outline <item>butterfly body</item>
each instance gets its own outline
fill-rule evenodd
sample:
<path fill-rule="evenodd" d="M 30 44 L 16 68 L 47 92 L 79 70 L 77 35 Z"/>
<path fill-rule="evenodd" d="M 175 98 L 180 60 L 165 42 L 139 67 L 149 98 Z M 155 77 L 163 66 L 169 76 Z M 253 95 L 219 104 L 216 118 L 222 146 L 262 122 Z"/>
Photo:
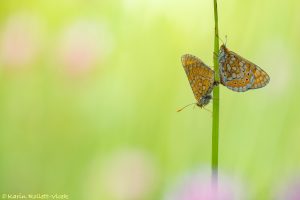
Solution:
<path fill-rule="evenodd" d="M 219 62 L 219 70 L 221 82 L 223 85 L 232 90 L 238 92 L 244 92 L 251 89 L 255 89 L 263 87 L 268 84 L 270 79 L 267 73 L 259 67 L 253 63 L 249 61 L 235 53 L 227 49 L 225 45 L 222 45 L 220 48 L 218 60 Z"/>
<path fill-rule="evenodd" d="M 188 54 L 184 55 L 183 55 L 181 59 L 183 67 L 185 71 L 187 76 L 194 95 L 197 101 L 196 105 L 200 107 L 203 107 L 208 104 L 212 98 L 211 91 L 212 93 L 213 88 L 216 84 L 215 80 L 214 79 L 214 73 L 216 73 L 212 70 L 198 58 L 192 55 Z"/>

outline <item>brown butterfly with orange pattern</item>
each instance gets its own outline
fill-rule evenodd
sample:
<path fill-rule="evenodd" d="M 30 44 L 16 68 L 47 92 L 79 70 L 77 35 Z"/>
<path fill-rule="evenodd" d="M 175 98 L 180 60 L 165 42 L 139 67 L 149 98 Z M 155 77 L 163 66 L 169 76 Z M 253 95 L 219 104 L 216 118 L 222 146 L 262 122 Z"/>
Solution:
<path fill-rule="evenodd" d="M 260 88 L 265 86 L 269 83 L 270 79 L 269 75 L 263 70 L 255 64 L 251 62 L 230 50 L 223 44 L 220 48 L 218 57 L 219 67 L 220 78 L 223 85 L 232 90 L 238 92 L 243 92 L 247 91 L 251 89 L 255 89 Z"/>
<path fill-rule="evenodd" d="M 214 87 L 215 86 L 219 84 L 214 79 L 215 72 L 211 69 L 197 57 L 189 54 L 184 54 L 181 59 L 183 67 L 185 71 L 189 82 L 196 100 L 197 100 L 197 102 L 186 106 L 181 109 L 178 110 L 178 112 L 190 105 L 196 104 L 198 106 L 202 108 L 208 104 L 212 98 L 212 97 L 211 93 Z"/>

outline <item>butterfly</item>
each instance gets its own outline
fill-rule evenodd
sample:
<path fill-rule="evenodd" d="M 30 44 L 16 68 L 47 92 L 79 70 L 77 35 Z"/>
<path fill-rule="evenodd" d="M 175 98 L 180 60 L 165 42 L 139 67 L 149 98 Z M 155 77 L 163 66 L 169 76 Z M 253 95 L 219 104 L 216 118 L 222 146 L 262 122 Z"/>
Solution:
<path fill-rule="evenodd" d="M 244 92 L 251 89 L 257 89 L 265 86 L 269 83 L 270 79 L 269 75 L 263 70 L 255 64 L 249 61 L 237 54 L 227 49 L 226 45 L 223 44 L 220 48 L 218 57 L 219 67 L 220 78 L 223 85 L 232 90 L 238 92 Z"/>
<path fill-rule="evenodd" d="M 218 81 L 217 83 L 214 78 L 215 72 L 211 69 L 197 57 L 189 54 L 186 54 L 181 57 L 182 64 L 185 71 L 191 87 L 194 95 L 197 101 L 196 105 L 202 108 L 203 107 L 209 103 L 212 98 L 212 97 L 211 93 L 214 87 L 214 86 L 218 85 Z M 179 111 L 182 110 L 181 108 Z"/>

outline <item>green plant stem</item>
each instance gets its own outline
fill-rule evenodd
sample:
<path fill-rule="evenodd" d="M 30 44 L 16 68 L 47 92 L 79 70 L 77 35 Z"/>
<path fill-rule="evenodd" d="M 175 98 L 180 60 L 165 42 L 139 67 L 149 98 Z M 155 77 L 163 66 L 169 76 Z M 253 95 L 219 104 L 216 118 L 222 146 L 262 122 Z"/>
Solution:
<path fill-rule="evenodd" d="M 219 135 L 219 100 L 220 102 L 219 93 L 219 86 L 216 86 L 213 91 L 213 112 L 212 133 L 212 154 L 211 166 L 212 168 L 213 174 L 217 179 L 218 171 L 218 155 Z M 219 72 L 218 57 L 219 45 L 218 24 L 217 0 L 213 0 L 214 4 L 214 15 L 215 27 L 214 48 L 214 54 L 213 58 L 214 64 L 215 77 L 215 81 L 220 82 Z"/>

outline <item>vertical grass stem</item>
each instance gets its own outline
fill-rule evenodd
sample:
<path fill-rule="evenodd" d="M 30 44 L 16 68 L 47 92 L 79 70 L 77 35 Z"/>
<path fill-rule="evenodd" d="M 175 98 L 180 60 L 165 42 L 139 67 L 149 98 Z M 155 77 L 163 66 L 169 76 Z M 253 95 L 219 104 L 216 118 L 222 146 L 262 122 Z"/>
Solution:
<path fill-rule="evenodd" d="M 219 134 L 219 103 L 220 99 L 219 94 L 219 86 L 216 86 L 213 91 L 213 108 L 212 135 L 212 152 L 211 165 L 214 179 L 217 180 L 218 174 L 218 164 Z M 215 76 L 215 81 L 221 82 L 220 81 L 219 72 L 218 57 L 215 55 L 218 55 L 219 48 L 219 44 L 218 23 L 218 17 L 217 4 L 217 0 L 213 0 L 214 6 L 214 20 L 215 24 L 214 43 L 214 51 L 213 56 Z"/>

